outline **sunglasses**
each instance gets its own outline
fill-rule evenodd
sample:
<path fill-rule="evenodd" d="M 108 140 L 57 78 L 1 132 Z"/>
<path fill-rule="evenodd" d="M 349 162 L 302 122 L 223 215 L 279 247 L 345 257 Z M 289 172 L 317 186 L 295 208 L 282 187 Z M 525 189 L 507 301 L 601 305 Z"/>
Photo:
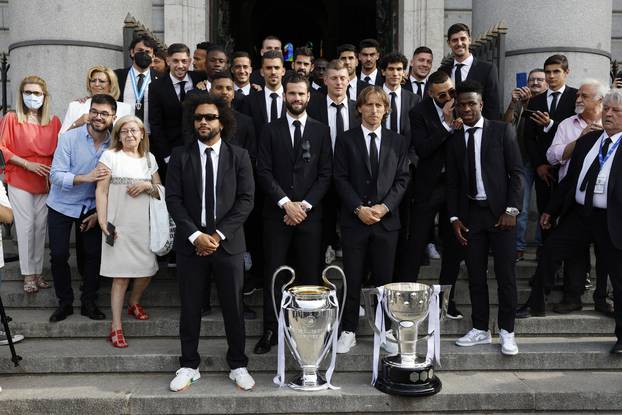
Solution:
<path fill-rule="evenodd" d="M 209 122 L 212 121 L 219 119 L 219 115 L 217 114 L 194 114 L 193 116 L 193 120 L 197 122 L 199 122 L 203 120 L 204 119 Z"/>
<path fill-rule="evenodd" d="M 33 95 L 39 97 L 45 94 L 42 93 L 44 92 L 37 91 L 33 91 L 25 90 L 21 93 L 27 96 Z"/>
<path fill-rule="evenodd" d="M 302 156 L 303 160 L 307 163 L 309 163 L 311 159 L 311 151 L 310 153 L 311 146 L 310 139 L 309 141 L 308 139 L 303 142 L 301 146 L 303 151 Z"/>

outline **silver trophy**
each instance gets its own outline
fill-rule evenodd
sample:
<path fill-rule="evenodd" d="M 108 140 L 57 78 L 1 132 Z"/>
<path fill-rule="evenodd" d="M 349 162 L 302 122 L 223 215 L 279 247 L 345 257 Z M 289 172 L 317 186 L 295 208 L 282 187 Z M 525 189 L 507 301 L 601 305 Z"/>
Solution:
<path fill-rule="evenodd" d="M 388 394 L 411 396 L 422 396 L 434 394 L 440 391 L 442 385 L 440 379 L 434 374 L 434 360 L 439 361 L 440 337 L 440 322 L 446 315 L 451 285 L 431 286 L 419 283 L 391 283 L 378 288 L 364 289 L 364 298 L 367 318 L 375 333 L 374 368 L 373 382 L 376 388 Z M 395 340 L 386 337 L 386 341 L 396 342 L 398 346 L 398 353 L 384 357 L 380 364 L 380 370 L 376 377 L 378 359 L 379 337 L 384 335 L 384 312 L 392 322 Z M 417 353 L 417 343 L 423 340 L 428 340 L 427 354 L 423 357 Z M 419 338 L 419 324 L 428 317 L 428 331 L 425 336 Z M 374 313 L 374 299 L 377 303 L 377 309 Z M 442 305 L 438 304 L 442 297 Z"/>
<path fill-rule="evenodd" d="M 282 266 L 274 272 L 272 282 L 272 294 L 274 310 L 277 317 L 279 326 L 278 331 L 279 342 L 278 353 L 278 370 L 274 382 L 280 385 L 284 385 L 285 367 L 284 342 L 288 344 L 291 353 L 303 371 L 287 384 L 292 389 L 302 391 L 320 391 L 333 387 L 330 382 L 334 369 L 338 326 L 344 309 L 338 304 L 336 286 L 327 279 L 327 271 L 334 268 L 340 275 L 343 280 L 343 299 L 346 294 L 346 283 L 345 276 L 341 268 L 333 265 L 324 269 L 322 276 L 325 285 L 308 285 L 292 286 L 295 280 L 295 272 L 291 267 Z M 282 286 L 282 296 L 281 305 L 277 308 L 274 289 L 277 277 L 281 271 L 288 271 L 292 276 L 290 280 Z M 332 358 L 325 377 L 320 374 L 319 369 L 321 363 L 329 351 L 332 346 Z"/>

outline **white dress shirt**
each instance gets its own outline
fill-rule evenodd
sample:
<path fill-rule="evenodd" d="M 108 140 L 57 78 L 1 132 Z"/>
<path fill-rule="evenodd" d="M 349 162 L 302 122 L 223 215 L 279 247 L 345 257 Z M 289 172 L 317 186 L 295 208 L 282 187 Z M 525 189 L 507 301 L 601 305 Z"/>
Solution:
<path fill-rule="evenodd" d="M 385 83 L 382 87 L 386 94 L 389 100 L 389 107 L 391 104 L 391 100 L 392 98 L 390 94 L 393 92 L 397 93 L 395 101 L 397 110 L 397 132 L 399 133 L 401 130 L 401 93 L 402 89 L 399 85 L 395 92 L 389 89 Z M 389 113 L 386 119 L 385 123 L 385 127 L 390 130 L 391 120 L 391 113 Z"/>
<path fill-rule="evenodd" d="M 377 67 L 374 71 L 367 75 L 365 74 L 361 71 L 360 76 L 360 80 L 364 82 L 366 82 L 365 80 L 366 77 L 369 77 L 371 81 L 367 82 L 370 85 L 375 85 L 377 76 L 378 75 L 378 71 Z"/>
<path fill-rule="evenodd" d="M 460 64 L 465 65 L 461 67 L 461 77 L 462 81 L 465 81 L 472 65 L 474 59 L 473 55 L 471 55 L 462 62 L 458 62 L 458 61 L 454 59 L 451 77 L 455 84 L 455 77 L 456 65 Z"/>
<path fill-rule="evenodd" d="M 209 146 L 198 140 L 198 145 L 201 164 L 202 187 L 203 191 L 201 197 L 202 202 L 201 213 L 201 224 L 203 227 L 207 226 L 206 216 L 205 191 L 206 174 L 205 173 L 207 158 L 206 150 Z M 218 142 L 211 147 L 213 151 L 210 152 L 213 170 L 213 180 L 214 210 L 214 220 L 216 217 L 217 197 L 216 190 L 219 155 L 221 150 L 222 140 L 218 140 Z M 193 245 L 196 238 L 203 232 L 197 231 L 189 236 L 189 240 Z M 217 230 L 216 231 L 222 240 L 226 239 L 224 234 L 221 231 Z"/>
<path fill-rule="evenodd" d="M 416 82 L 420 82 L 421 83 L 422 93 L 424 98 L 425 96 L 425 89 L 428 79 L 420 80 L 417 79 L 411 75 L 410 74 L 409 79 L 411 83 L 414 95 L 415 94 L 417 94 L 418 86 Z"/>
<path fill-rule="evenodd" d="M 267 118 L 268 122 L 272 122 L 271 117 L 271 112 L 272 98 L 270 95 L 274 92 L 278 94 L 277 101 L 277 113 L 279 117 L 282 113 L 283 101 L 283 97 L 284 91 L 282 85 L 279 85 L 279 89 L 275 91 L 271 90 L 266 86 L 264 89 L 264 95 L 266 104 Z"/>
<path fill-rule="evenodd" d="M 586 191 L 581 191 L 580 187 L 591 165 L 601 150 L 601 144 L 607 136 L 607 135 L 604 131 L 599 138 L 594 144 L 586 156 L 584 160 L 575 191 L 575 199 L 578 204 L 583 205 L 585 204 L 585 197 Z M 616 153 L 620 151 L 618 143 L 618 146 L 601 168 L 598 176 L 598 180 L 603 180 L 603 192 L 597 192 L 595 189 L 593 200 L 593 206 L 597 208 L 606 209 L 607 207 L 607 201 L 608 183 L 611 169 Z M 615 144 L 621 140 L 622 133 L 618 133 L 611 137 L 611 143 L 608 149 L 611 149 Z"/>
<path fill-rule="evenodd" d="M 559 125 L 554 138 L 546 153 L 547 160 L 552 165 L 561 165 L 560 169 L 558 173 L 558 180 L 561 181 L 566 175 L 570 159 L 563 160 L 563 154 L 567 145 L 576 140 L 587 125 L 586 121 L 578 115 L 575 115 L 562 121 Z M 597 124 L 601 124 L 600 118 Z"/>
<path fill-rule="evenodd" d="M 379 161 L 380 159 L 381 139 L 381 135 L 382 127 L 378 127 L 376 130 L 372 131 L 361 125 L 363 132 L 366 146 L 368 157 L 370 154 L 371 137 L 368 135 L 372 132 L 376 134 L 376 136 L 375 141 L 378 152 Z"/>
<path fill-rule="evenodd" d="M 314 81 L 311 83 L 311 87 L 315 90 L 316 90 L 316 91 L 321 89 L 322 87 L 322 86 L 318 84 Z"/>
<path fill-rule="evenodd" d="M 549 115 L 551 112 L 551 106 L 553 99 L 553 93 L 558 92 L 559 92 L 558 99 L 556 105 L 556 109 L 559 105 L 560 100 L 566 88 L 566 86 L 564 85 L 556 91 L 554 91 L 550 89 L 547 90 L 547 105 Z M 546 127 L 543 128 L 543 131 L 546 133 L 551 129 L 554 124 L 554 120 L 552 118 L 549 123 Z"/>
<path fill-rule="evenodd" d="M 337 131 L 336 121 L 337 119 L 337 108 L 333 107 L 332 105 L 334 102 L 337 106 L 338 103 L 334 101 L 327 95 L 326 99 L 327 105 L 327 110 L 328 122 L 330 130 L 332 149 L 334 150 L 336 141 Z M 348 101 L 347 96 L 344 96 L 341 102 L 343 105 L 341 112 L 343 120 L 344 131 L 349 130 L 349 114 Z"/>
<path fill-rule="evenodd" d="M 180 83 L 185 80 L 184 89 L 186 93 L 193 89 L 194 88 L 193 83 L 187 72 L 184 78 L 180 80 L 171 74 L 169 73 L 170 78 L 174 87 L 176 94 L 179 100 L 181 90 L 180 89 Z"/>
<path fill-rule="evenodd" d="M 234 82 L 234 92 L 236 92 L 239 90 L 241 90 L 244 95 L 247 96 L 249 95 L 251 90 L 251 86 L 250 81 L 248 84 L 242 87 L 240 87 L 236 84 Z"/>
<path fill-rule="evenodd" d="M 357 99 L 358 94 L 357 87 L 358 79 L 359 78 L 355 77 L 349 81 L 349 95 L 350 99 L 355 100 Z M 346 90 L 348 90 L 348 86 L 346 86 Z"/>
<path fill-rule="evenodd" d="M 482 175 L 481 152 L 481 145 L 484 121 L 484 117 L 480 117 L 479 121 L 475 125 L 471 127 L 464 125 L 465 132 L 464 133 L 465 145 L 468 149 L 468 142 L 469 134 L 466 132 L 471 128 L 476 128 L 474 135 L 475 155 L 476 180 L 477 190 L 476 200 L 486 200 L 487 198 L 486 192 L 484 186 Z"/>
<path fill-rule="evenodd" d="M 294 145 L 294 134 L 295 130 L 294 121 L 298 120 L 301 124 L 300 128 L 301 130 L 301 138 L 304 134 L 304 130 L 306 123 L 308 117 L 306 111 L 297 119 L 293 117 L 288 113 L 285 114 L 287 119 L 292 147 L 293 149 Z M 282 209 L 284 204 L 291 201 L 291 200 L 287 195 L 278 201 L 278 206 Z M 302 203 L 308 210 L 312 209 L 312 205 L 305 200 L 303 200 Z"/>
<path fill-rule="evenodd" d="M 146 133 L 150 135 L 150 129 L 148 113 L 149 106 L 148 104 L 149 88 L 151 80 L 150 71 L 150 67 L 140 72 L 133 66 L 131 66 L 127 76 L 123 93 L 123 102 L 130 104 L 133 108 L 136 103 L 136 98 L 133 90 L 131 76 L 132 78 L 132 72 L 136 77 L 136 82 L 138 85 L 138 75 L 141 73 L 145 75 L 144 82 L 147 83 L 143 97 L 143 113 L 144 119 L 143 121 Z"/>

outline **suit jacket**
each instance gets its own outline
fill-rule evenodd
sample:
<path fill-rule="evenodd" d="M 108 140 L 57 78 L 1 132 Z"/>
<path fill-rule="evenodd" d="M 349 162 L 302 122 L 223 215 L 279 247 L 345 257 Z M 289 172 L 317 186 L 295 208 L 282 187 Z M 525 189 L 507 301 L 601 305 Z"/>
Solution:
<path fill-rule="evenodd" d="M 402 83 L 402 88 L 407 90 L 411 92 L 416 95 L 416 88 L 413 88 L 413 85 L 411 81 L 409 76 L 403 84 Z M 423 99 L 424 99 L 428 96 L 428 92 L 430 83 L 426 82 L 424 87 L 423 94 Z"/>
<path fill-rule="evenodd" d="M 307 109 L 309 116 L 327 126 L 329 125 L 328 120 L 328 109 L 326 95 L 316 93 L 312 94 Z M 353 128 L 360 125 L 360 120 L 356 115 L 356 100 L 346 100 L 348 107 L 348 116 L 349 128 Z"/>
<path fill-rule="evenodd" d="M 220 245 L 230 255 L 242 253 L 246 250 L 243 225 L 253 208 L 255 187 L 250 159 L 246 150 L 222 141 L 216 184 L 216 218 L 215 223 L 216 229 L 226 236 Z M 196 250 L 187 238 L 195 232 L 201 229 L 202 197 L 204 193 L 204 187 L 202 181 L 202 173 L 198 142 L 195 141 L 173 150 L 168 167 L 166 183 L 166 201 L 168 209 L 176 225 L 174 247 L 176 251 L 192 255 Z"/>
<path fill-rule="evenodd" d="M 268 119 L 267 108 L 265 100 L 265 90 L 259 91 L 251 90 L 250 94 L 246 96 L 239 110 L 241 112 L 252 118 L 256 134 L 259 138 L 264 128 L 268 123 Z M 279 118 L 285 114 L 286 110 L 283 96 L 283 105 L 279 114 Z"/>
<path fill-rule="evenodd" d="M 417 156 L 415 152 L 410 150 L 413 149 L 411 144 L 412 140 L 410 116 L 410 112 L 421 99 L 419 96 L 409 91 L 402 89 L 401 93 L 400 114 L 400 129 L 399 133 L 405 137 L 407 141 L 409 150 L 408 156 L 411 164 L 417 166 Z M 389 97 L 389 103 L 391 98 Z"/>
<path fill-rule="evenodd" d="M 382 86 L 384 83 L 385 79 L 382 75 L 381 70 L 378 66 L 377 68 L 377 74 L 374 85 L 378 86 Z M 361 71 L 359 70 L 357 70 L 357 76 L 361 82 L 366 83 L 365 81 L 361 79 Z"/>
<path fill-rule="evenodd" d="M 562 221 L 576 203 L 575 194 L 579 177 L 585 158 L 593 146 L 601 137 L 602 131 L 594 131 L 583 136 L 578 139 L 571 158 L 567 174 L 554 191 L 545 212 L 557 217 Z M 613 158 L 607 186 L 607 224 L 610 238 L 616 249 L 622 249 L 622 218 L 620 214 L 622 207 L 622 150 L 618 148 Z"/>
<path fill-rule="evenodd" d="M 410 152 L 414 152 L 418 157 L 417 173 L 414 180 L 414 197 L 416 201 L 426 201 L 430 196 L 441 180 L 442 172 L 445 167 L 446 153 L 446 147 L 448 140 L 452 133 L 443 126 L 436 110 L 436 105 L 431 97 L 427 97 L 410 111 L 411 134 L 412 136 Z"/>
<path fill-rule="evenodd" d="M 301 145 L 298 149 L 293 147 L 287 117 L 283 116 L 277 120 L 268 124 L 263 130 L 259 144 L 257 163 L 258 182 L 265 194 L 264 217 L 281 221 L 284 215 L 283 211 L 278 205 L 278 201 L 287 196 L 292 201 L 306 201 L 314 207 L 308 214 L 307 221 L 321 221 L 322 200 L 330 185 L 332 169 L 332 158 L 330 134 L 328 127 L 308 116 L 303 132 L 302 141 L 309 140 L 311 157 L 309 162 L 303 161 Z"/>
<path fill-rule="evenodd" d="M 507 207 L 522 208 L 523 188 L 521 176 L 522 166 L 515 130 L 510 124 L 498 121 L 491 121 L 485 119 L 482 134 L 480 159 L 482 167 L 482 178 L 490 209 L 495 217 L 501 216 Z M 465 135 L 464 129 L 454 131 L 447 144 L 447 158 L 446 162 L 447 176 L 447 201 L 449 217 L 458 217 L 464 222 L 468 216 L 469 202 L 468 195 L 468 172 Z"/>
<path fill-rule="evenodd" d="M 577 89 L 566 86 L 564 92 L 559 98 L 553 120 L 554 124 L 548 132 L 544 132 L 544 128 L 532 121 L 525 111 L 526 116 L 523 135 L 527 154 L 531 163 L 534 168 L 544 164 L 549 164 L 546 157 L 546 153 L 554 137 L 560 122 L 569 117 L 575 115 L 575 105 Z M 547 101 L 547 92 L 535 96 L 531 99 L 527 108 L 536 111 L 549 112 Z"/>
<path fill-rule="evenodd" d="M 123 68 L 115 69 L 114 72 L 118 79 L 119 87 L 120 91 L 120 95 L 117 101 L 122 102 L 124 101 L 124 90 L 126 85 L 127 77 L 131 67 L 126 67 L 128 68 Z M 157 73 L 154 69 L 150 69 L 151 82 L 158 79 Z"/>
<path fill-rule="evenodd" d="M 376 200 L 371 200 L 366 191 L 372 183 L 372 176 L 368 153 L 361 126 L 349 130 L 338 136 L 335 147 L 334 164 L 334 179 L 337 192 L 341 199 L 341 209 L 340 222 L 342 227 L 350 227 L 365 226 L 353 212 L 358 206 L 371 206 L 384 203 L 390 210 L 380 223 L 385 230 L 395 231 L 400 229 L 399 206 L 407 187 L 410 178 L 406 138 L 382 127 L 379 155 L 379 175 L 375 184 Z"/>
<path fill-rule="evenodd" d="M 483 87 L 483 99 L 484 105 L 482 113 L 485 119 L 494 120 L 499 120 L 501 117 L 501 112 L 500 99 L 498 85 L 498 75 L 496 66 L 478 59 L 474 58 L 473 62 L 467 75 L 466 80 L 471 80 L 478 81 Z M 453 67 L 453 59 L 451 59 L 451 65 L 447 66 L 442 66 L 438 69 L 445 71 L 451 78 L 451 74 Z"/>
<path fill-rule="evenodd" d="M 151 130 L 150 143 L 154 156 L 160 160 L 170 156 L 172 149 L 178 146 L 182 146 L 184 142 L 182 127 L 182 104 L 179 100 L 170 76 L 165 76 L 152 82 L 149 88 L 149 122 Z M 203 80 L 204 76 L 195 72 L 190 71 L 188 74 L 194 85 Z"/>

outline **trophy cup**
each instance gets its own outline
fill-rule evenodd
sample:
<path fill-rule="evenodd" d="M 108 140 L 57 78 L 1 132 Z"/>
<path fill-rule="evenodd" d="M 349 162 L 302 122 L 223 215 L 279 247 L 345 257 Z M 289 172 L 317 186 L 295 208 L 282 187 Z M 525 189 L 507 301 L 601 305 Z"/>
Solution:
<path fill-rule="evenodd" d="M 329 389 L 337 389 L 331 383 L 331 378 L 335 367 L 338 327 L 343 311 L 337 300 L 336 287 L 327 278 L 326 273 L 331 269 L 337 270 L 343 280 L 344 300 L 346 293 L 346 282 L 344 273 L 339 267 L 332 265 L 322 271 L 323 286 L 310 285 L 292 286 L 295 279 L 295 271 L 289 266 L 280 266 L 273 275 L 272 284 L 272 294 L 274 310 L 278 321 L 278 370 L 274 382 L 280 386 L 284 385 L 285 371 L 285 361 L 284 344 L 286 340 L 292 355 L 303 371 L 287 384 L 292 389 L 300 391 L 319 391 Z M 288 271 L 292 276 L 290 280 L 282 286 L 282 298 L 280 308 L 277 308 L 274 291 L 277 275 L 282 271 Z M 332 358 L 325 377 L 320 374 L 318 367 L 332 346 Z"/>
<path fill-rule="evenodd" d="M 377 288 L 363 289 L 367 318 L 374 331 L 374 351 L 372 384 L 378 389 L 387 394 L 409 396 L 423 396 L 435 394 L 441 390 L 442 384 L 434 372 L 434 361 L 440 364 L 440 320 L 445 318 L 451 286 L 429 285 L 417 283 L 392 283 Z M 398 345 L 398 353 L 384 357 L 380 364 L 380 370 L 378 374 L 379 345 L 383 341 L 396 341 Z M 393 323 L 396 340 L 385 338 L 384 312 Z M 417 342 L 427 339 L 428 349 L 425 358 L 417 355 Z M 420 339 L 418 333 L 420 323 L 428 317 L 428 334 Z M 439 307 L 439 292 L 444 293 L 442 307 Z M 374 296 L 377 300 L 377 306 L 374 314 L 373 305 Z"/>

